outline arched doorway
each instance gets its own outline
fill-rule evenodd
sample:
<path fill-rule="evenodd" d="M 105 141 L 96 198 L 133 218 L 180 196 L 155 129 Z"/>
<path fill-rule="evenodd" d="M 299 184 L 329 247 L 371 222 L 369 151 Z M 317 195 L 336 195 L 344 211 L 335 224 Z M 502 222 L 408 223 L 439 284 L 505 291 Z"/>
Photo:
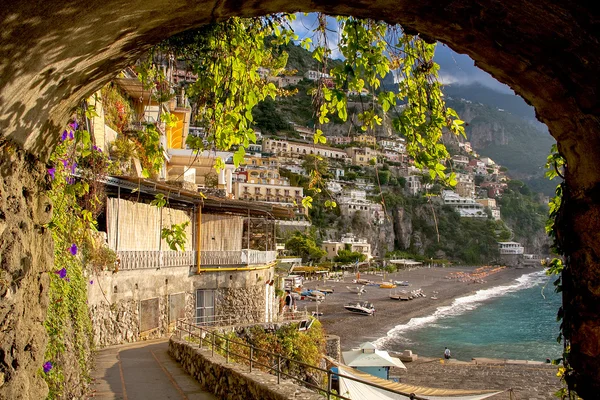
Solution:
<path fill-rule="evenodd" d="M 2 297 L 0 305 L 6 312 L 0 324 L 10 327 L 0 333 L 6 374 L 1 394 L 13 394 L 10 388 L 29 387 L 31 393 L 43 393 L 43 386 L 36 375 L 44 349 L 43 326 L 46 280 L 43 273 L 52 265 L 51 237 L 43 227 L 51 210 L 45 196 L 45 159 L 57 138 L 56 134 L 80 99 L 92 93 L 150 46 L 167 36 L 207 22 L 221 20 L 233 15 L 253 16 L 276 12 L 315 11 L 379 19 L 402 24 L 406 29 L 446 43 L 456 51 L 469 54 L 480 67 L 510 86 L 536 108 L 539 119 L 547 124 L 568 164 L 563 205 L 559 218 L 558 237 L 571 265 L 564 278 L 565 326 L 570 333 L 572 347 L 570 361 L 577 371 L 574 378 L 583 397 L 592 397 L 600 391 L 600 248 L 600 137 L 600 107 L 597 94 L 600 62 L 600 42 L 597 28 L 598 14 L 595 8 L 582 0 L 561 4 L 546 0 L 535 2 L 483 2 L 476 0 L 441 1 L 427 0 L 418 2 L 403 0 L 348 1 L 316 3 L 305 0 L 288 3 L 276 1 L 171 1 L 168 7 L 159 0 L 120 2 L 115 0 L 79 2 L 67 0 L 41 3 L 20 1 L 0 9 L 2 32 L 0 36 L 0 156 L 2 160 L 0 178 L 0 204 L 2 268 L 11 277 L 3 291 L 11 290 L 11 296 Z"/>

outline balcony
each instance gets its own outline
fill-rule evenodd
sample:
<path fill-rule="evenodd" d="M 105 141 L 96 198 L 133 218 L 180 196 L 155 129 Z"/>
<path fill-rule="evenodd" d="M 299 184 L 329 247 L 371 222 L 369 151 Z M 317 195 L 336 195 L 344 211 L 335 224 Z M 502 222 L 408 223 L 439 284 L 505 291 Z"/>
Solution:
<path fill-rule="evenodd" d="M 267 264 L 273 261 L 277 258 L 277 251 L 241 250 L 239 251 L 201 251 L 201 266 L 216 266 L 239 265 L 258 265 Z"/>
<path fill-rule="evenodd" d="M 120 261 L 119 270 L 146 269 L 154 269 L 170 267 L 179 267 L 195 265 L 196 251 L 150 251 L 143 250 L 139 251 L 117 251 L 117 256 Z"/>
<path fill-rule="evenodd" d="M 117 251 L 117 255 L 120 262 L 119 269 L 124 270 L 147 269 L 155 269 L 173 267 L 188 267 L 196 265 L 196 251 L 152 251 L 142 250 L 140 251 Z M 277 259 L 277 251 L 244 250 L 238 251 L 201 251 L 201 266 L 218 266 L 241 265 L 265 265 Z"/>

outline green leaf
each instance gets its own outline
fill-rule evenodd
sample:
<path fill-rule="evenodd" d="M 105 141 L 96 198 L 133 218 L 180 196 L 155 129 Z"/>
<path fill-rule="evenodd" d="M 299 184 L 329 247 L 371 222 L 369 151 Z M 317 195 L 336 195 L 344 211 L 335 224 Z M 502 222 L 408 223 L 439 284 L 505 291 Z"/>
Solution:
<path fill-rule="evenodd" d="M 233 156 L 233 160 L 235 167 L 238 167 L 239 165 L 244 163 L 245 153 L 245 148 L 243 147 L 239 147 L 237 151 L 235 152 Z"/>
<path fill-rule="evenodd" d="M 313 198 L 310 196 L 305 196 L 302 200 L 302 206 L 307 209 L 313 208 L 312 207 Z"/>

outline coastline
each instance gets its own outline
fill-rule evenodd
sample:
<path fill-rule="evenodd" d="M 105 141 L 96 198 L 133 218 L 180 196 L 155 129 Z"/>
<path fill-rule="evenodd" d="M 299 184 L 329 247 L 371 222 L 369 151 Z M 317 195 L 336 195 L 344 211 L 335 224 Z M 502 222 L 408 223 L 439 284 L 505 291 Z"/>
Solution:
<path fill-rule="evenodd" d="M 365 286 L 366 292 L 359 296 L 348 291 L 346 286 L 358 286 L 351 281 L 356 277 L 348 275 L 341 281 L 306 281 L 305 286 L 310 289 L 333 288 L 335 292 L 329 296 L 318 306 L 323 315 L 319 318 L 327 334 L 339 335 L 342 351 L 358 347 L 362 343 L 368 341 L 373 342 L 386 337 L 389 331 L 400 325 L 407 324 L 411 319 L 432 316 L 439 307 L 451 305 L 455 299 L 473 294 L 480 290 L 512 284 L 520 277 L 541 270 L 532 268 L 520 269 L 508 268 L 485 277 L 483 283 L 464 282 L 445 278 L 451 274 L 459 272 L 470 273 L 477 267 L 442 267 L 422 268 L 400 271 L 392 274 L 378 275 L 361 273 L 361 278 L 377 282 L 385 281 L 404 280 L 409 281 L 412 286 L 396 288 L 409 290 L 420 289 L 428 296 L 408 301 L 398 301 L 389 299 L 390 289 L 383 289 L 373 286 Z M 368 301 L 374 304 L 376 309 L 375 316 L 371 317 L 353 314 L 345 310 L 343 306 L 348 303 L 355 303 L 359 301 Z M 310 312 L 316 310 L 316 303 L 309 301 L 298 301 L 298 309 L 306 308 Z M 430 298 L 435 290 L 438 299 L 434 301 Z"/>

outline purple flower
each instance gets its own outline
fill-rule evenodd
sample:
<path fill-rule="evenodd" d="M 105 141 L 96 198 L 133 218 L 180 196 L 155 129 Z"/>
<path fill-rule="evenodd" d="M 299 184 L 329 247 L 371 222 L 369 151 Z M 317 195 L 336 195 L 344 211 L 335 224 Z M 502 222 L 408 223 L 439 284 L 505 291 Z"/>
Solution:
<path fill-rule="evenodd" d="M 77 168 L 77 163 L 75 162 L 74 161 L 70 168 L 72 174 L 76 173 L 75 172 L 76 166 Z"/>
<path fill-rule="evenodd" d="M 60 160 L 65 168 L 67 168 L 69 163 L 69 161 L 65 159 L 61 160 Z"/>
<path fill-rule="evenodd" d="M 50 175 L 52 180 L 56 179 L 55 178 L 55 174 L 56 170 L 54 167 L 47 169 L 48 174 Z"/>
<path fill-rule="evenodd" d="M 95 282 L 92 280 L 90 280 L 89 283 L 92 284 Z"/>
<path fill-rule="evenodd" d="M 73 140 L 74 139 L 74 135 L 73 131 L 70 131 L 68 135 L 69 139 Z"/>
<path fill-rule="evenodd" d="M 77 121 L 74 121 L 68 125 L 74 130 L 77 130 L 78 126 L 78 125 Z"/>
<path fill-rule="evenodd" d="M 66 268 L 62 267 L 64 268 L 54 272 L 62 279 L 66 278 L 67 272 Z"/>
<path fill-rule="evenodd" d="M 44 373 L 48 373 L 52 368 L 53 366 L 51 362 L 49 361 L 48 361 L 43 364 L 43 369 Z"/>
<path fill-rule="evenodd" d="M 95 144 L 94 146 L 93 144 L 92 149 L 98 152 L 102 153 L 102 149 L 98 147 Z"/>
<path fill-rule="evenodd" d="M 66 130 L 64 130 L 61 137 L 61 141 L 65 141 L 66 140 L 68 135 L 68 131 Z"/>
<path fill-rule="evenodd" d="M 69 250 L 72 255 L 76 255 L 78 250 L 78 248 L 76 244 L 72 244 L 72 245 L 69 249 Z"/>
<path fill-rule="evenodd" d="M 75 179 L 72 177 L 69 177 L 65 178 L 66 183 L 70 185 L 74 184 L 75 183 Z"/>

